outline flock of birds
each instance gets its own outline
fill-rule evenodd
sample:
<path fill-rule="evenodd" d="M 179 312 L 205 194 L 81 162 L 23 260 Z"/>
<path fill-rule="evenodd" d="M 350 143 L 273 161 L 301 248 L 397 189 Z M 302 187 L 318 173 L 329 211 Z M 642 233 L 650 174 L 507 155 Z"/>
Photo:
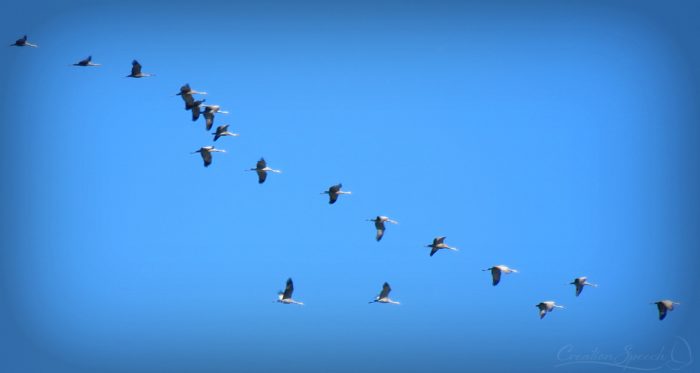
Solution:
<path fill-rule="evenodd" d="M 229 114 L 221 109 L 219 105 L 204 105 L 205 99 L 196 100 L 194 95 L 206 95 L 207 93 L 194 90 L 188 84 L 184 84 L 176 95 L 181 96 L 185 104 L 185 110 L 191 111 L 193 121 L 197 121 L 202 115 L 205 119 L 205 130 L 210 131 L 213 125 L 216 114 Z M 276 302 L 284 304 L 293 304 L 301 305 L 305 304 L 292 298 L 294 287 L 293 281 L 290 277 L 286 283 L 285 290 L 279 292 Z M 259 184 L 263 184 L 266 180 L 268 172 L 281 173 L 280 170 L 270 168 L 263 157 L 256 163 L 256 167 L 244 171 L 256 171 Z M 500 283 L 502 274 L 519 273 L 516 269 L 510 268 L 504 265 L 495 265 L 482 271 L 491 271 L 492 285 L 496 286 Z M 366 220 L 374 222 L 376 230 L 376 241 L 381 241 L 387 228 L 385 223 L 398 224 L 398 222 L 386 216 L 378 216 L 375 218 Z M 649 303 L 657 306 L 659 320 L 663 320 L 674 307 L 681 304 L 667 299 Z M 213 152 L 227 152 L 208 144 L 191 153 L 200 153 L 205 167 L 211 166 Z M 432 242 L 425 246 L 431 249 L 429 254 L 431 257 L 441 249 L 459 251 L 456 247 L 451 247 L 444 242 L 446 237 L 442 236 L 434 238 Z M 377 303 L 400 304 L 400 302 L 390 299 L 389 295 L 392 290 L 388 282 L 384 282 L 381 291 L 370 303 Z M 329 195 L 329 204 L 335 204 L 340 195 L 348 195 L 352 192 L 342 190 L 342 183 L 331 186 L 320 194 Z M 560 305 L 553 301 L 542 301 L 536 305 L 541 319 L 556 308 L 563 309 L 564 305 Z M 126 77 L 135 78 L 151 77 L 156 75 L 142 72 L 142 65 L 136 60 L 132 60 L 131 73 Z M 575 296 L 579 296 L 585 286 L 596 287 L 598 285 L 587 282 L 587 277 L 583 276 L 574 279 L 570 284 L 575 285 Z M 240 135 L 228 131 L 229 125 L 225 124 L 217 127 L 215 131 L 213 141 L 225 136 L 235 137 Z M 29 42 L 27 36 L 25 35 L 9 46 L 38 48 L 38 45 Z M 92 56 L 88 57 L 72 65 L 82 67 L 95 67 L 101 65 L 92 62 Z"/>

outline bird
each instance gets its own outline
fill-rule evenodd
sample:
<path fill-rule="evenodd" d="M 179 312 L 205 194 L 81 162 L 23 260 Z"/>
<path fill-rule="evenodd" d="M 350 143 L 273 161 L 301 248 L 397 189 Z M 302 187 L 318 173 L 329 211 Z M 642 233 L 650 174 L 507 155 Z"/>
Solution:
<path fill-rule="evenodd" d="M 330 187 L 327 191 L 322 192 L 321 194 L 328 194 L 329 196 L 329 204 L 334 204 L 337 200 L 339 195 L 343 194 L 347 194 L 348 195 L 352 193 L 349 191 L 341 191 L 342 185 L 342 183 L 339 183 Z"/>
<path fill-rule="evenodd" d="M 240 135 L 238 134 L 227 131 L 229 126 L 227 123 L 226 125 L 222 125 L 217 127 L 216 131 L 217 132 L 211 133 L 215 135 L 214 137 L 214 141 L 223 136 L 231 136 L 235 137 Z"/>
<path fill-rule="evenodd" d="M 292 299 L 292 294 L 294 290 L 293 282 L 291 278 L 289 278 L 286 283 L 285 290 L 278 293 L 278 298 L 277 302 L 285 304 L 293 304 L 304 305 L 304 303 Z"/>
<path fill-rule="evenodd" d="M 146 77 L 155 76 L 155 74 L 145 73 L 142 72 L 142 67 L 140 63 L 136 60 L 132 60 L 132 65 L 131 74 L 130 74 L 125 77 L 139 78 Z"/>
<path fill-rule="evenodd" d="M 482 270 L 483 271 L 491 271 L 492 279 L 492 285 L 495 286 L 499 284 L 501 278 L 501 274 L 504 273 L 508 274 L 513 273 L 517 273 L 519 272 L 515 269 L 510 268 L 504 265 L 498 265 Z"/>
<path fill-rule="evenodd" d="M 214 152 L 221 152 L 225 153 L 226 151 L 222 149 L 217 149 L 212 146 L 205 146 L 193 152 L 192 153 L 192 154 L 196 153 L 200 153 L 202 158 L 204 162 L 204 166 L 207 167 L 212 163 L 212 157 L 211 153 Z"/>
<path fill-rule="evenodd" d="M 36 48 L 39 46 L 38 45 L 31 43 L 27 41 L 27 35 L 23 35 L 23 37 L 15 41 L 15 43 L 9 45 L 11 46 L 15 46 L 22 47 L 27 46 Z"/>
<path fill-rule="evenodd" d="M 455 251 L 458 251 L 458 249 L 454 247 L 451 247 L 446 244 L 444 244 L 445 236 L 441 237 L 436 237 L 431 244 L 425 246 L 428 247 L 432 248 L 429 256 L 433 256 L 438 250 L 443 249 L 447 249 Z"/>
<path fill-rule="evenodd" d="M 208 93 L 192 90 L 188 83 L 180 87 L 180 92 L 175 95 L 180 95 L 185 103 L 185 110 L 190 110 L 194 105 L 195 101 L 193 95 L 196 94 L 200 94 L 204 95 Z M 204 100 L 198 102 L 201 104 Z"/>
<path fill-rule="evenodd" d="M 100 66 L 100 64 L 92 63 L 92 56 L 88 56 L 88 57 L 78 62 L 73 64 L 75 66 L 79 66 L 83 67 L 88 66 Z"/>
<path fill-rule="evenodd" d="M 258 183 L 260 184 L 264 183 L 267 177 L 267 172 L 281 173 L 281 170 L 273 169 L 267 166 L 265 159 L 261 157 L 259 161 L 256 163 L 256 167 L 245 171 L 256 171 L 258 178 Z"/>
<path fill-rule="evenodd" d="M 369 304 L 377 302 L 382 303 L 396 304 L 400 304 L 400 302 L 391 300 L 388 296 L 391 291 L 391 288 L 388 282 L 385 282 L 379 295 L 377 295 L 375 299 L 372 301 L 368 302 Z"/>
<path fill-rule="evenodd" d="M 367 221 L 371 221 L 375 223 L 375 227 L 377 231 L 376 236 L 376 240 L 377 242 L 381 240 L 384 234 L 385 228 L 385 224 L 383 223 L 388 222 L 394 224 L 398 224 L 398 222 L 389 218 L 385 216 L 378 216 L 374 219 L 367 219 Z"/>
<path fill-rule="evenodd" d="M 206 108 L 202 114 L 204 115 L 206 122 L 206 131 L 211 130 L 214 120 L 214 114 L 217 113 L 228 114 L 228 112 L 220 110 L 220 106 L 216 105 L 208 105 L 204 107 Z"/>
<path fill-rule="evenodd" d="M 680 303 L 669 300 L 662 300 L 656 302 L 650 303 L 652 304 L 656 304 L 659 312 L 659 320 L 664 320 L 667 314 L 667 311 L 671 311 L 674 309 L 674 305 L 680 305 Z"/>
<path fill-rule="evenodd" d="M 583 276 L 585 277 L 579 277 L 574 279 L 570 284 L 574 284 L 576 288 L 576 296 L 578 297 L 582 291 L 585 285 L 586 285 L 594 287 L 598 287 L 596 286 L 598 285 L 587 282 L 587 277 Z"/>
<path fill-rule="evenodd" d="M 539 313 L 540 319 L 544 318 L 547 313 L 552 311 L 555 308 L 559 308 L 563 309 L 565 307 L 561 305 L 557 305 L 554 301 L 544 301 L 534 306 L 539 308 Z"/>

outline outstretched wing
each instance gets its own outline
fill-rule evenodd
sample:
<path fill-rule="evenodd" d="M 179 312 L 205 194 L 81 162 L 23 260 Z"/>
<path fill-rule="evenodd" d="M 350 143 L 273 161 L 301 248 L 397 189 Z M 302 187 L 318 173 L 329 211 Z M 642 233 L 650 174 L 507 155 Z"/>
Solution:
<path fill-rule="evenodd" d="M 259 169 L 257 169 L 256 172 L 258 176 L 258 180 L 259 184 L 260 184 L 264 183 L 267 177 L 267 172 L 263 170 Z"/>
<path fill-rule="evenodd" d="M 583 283 L 577 281 L 575 284 L 576 288 L 576 296 L 579 296 L 582 291 L 584 286 Z"/>
<path fill-rule="evenodd" d="M 387 281 L 383 285 L 382 291 L 381 291 L 379 295 L 379 299 L 385 298 L 388 297 L 389 293 L 391 292 L 391 288 Z"/>
<path fill-rule="evenodd" d="M 204 115 L 206 122 L 206 130 L 210 130 L 212 128 L 214 120 L 214 116 L 213 112 L 209 111 L 210 110 L 205 110 Z"/>
<path fill-rule="evenodd" d="M 286 286 L 283 295 L 283 299 L 290 299 L 294 290 L 293 282 L 291 278 L 289 278 L 286 283 Z"/>
<path fill-rule="evenodd" d="M 441 236 L 443 237 L 439 237 L 435 238 L 433 243 L 436 245 L 441 244 L 443 244 L 446 237 L 447 236 Z"/>
<path fill-rule="evenodd" d="M 501 276 L 501 271 L 500 269 L 496 267 L 492 267 L 491 269 L 492 279 L 492 285 L 495 286 L 500 282 Z"/>
<path fill-rule="evenodd" d="M 376 237 L 376 241 L 380 241 L 382 238 L 384 234 L 385 228 L 384 222 L 380 220 L 375 220 L 375 227 L 377 231 Z"/>
<path fill-rule="evenodd" d="M 201 155 L 204 162 L 204 166 L 207 167 L 212 163 L 212 157 L 211 152 L 207 151 L 201 151 Z"/>
<path fill-rule="evenodd" d="M 256 165 L 256 169 L 259 170 L 261 170 L 267 167 L 266 162 L 264 159 L 264 158 L 261 157 L 259 161 L 257 161 Z"/>
<path fill-rule="evenodd" d="M 141 74 L 141 70 L 142 66 L 141 65 L 137 60 L 133 60 L 132 63 L 131 75 L 135 75 L 133 76 L 139 75 Z"/>

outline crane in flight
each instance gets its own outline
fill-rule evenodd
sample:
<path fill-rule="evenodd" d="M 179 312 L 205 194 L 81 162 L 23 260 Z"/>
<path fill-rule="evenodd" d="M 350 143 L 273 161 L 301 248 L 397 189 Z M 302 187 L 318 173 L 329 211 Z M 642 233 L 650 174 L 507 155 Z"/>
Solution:
<path fill-rule="evenodd" d="M 267 166 L 265 159 L 261 157 L 259 161 L 256 163 L 256 167 L 245 171 L 256 171 L 258 178 L 258 183 L 260 184 L 264 183 L 267 177 L 267 172 L 280 173 L 283 171 L 279 170 L 273 169 Z"/>
<path fill-rule="evenodd" d="M 389 218 L 385 216 L 378 216 L 374 219 L 367 219 L 367 221 L 373 221 L 376 229 L 376 240 L 377 242 L 381 240 L 384 234 L 385 230 L 385 223 L 388 222 L 394 224 L 398 224 L 398 222 Z"/>
<path fill-rule="evenodd" d="M 193 152 L 192 153 L 192 154 L 196 153 L 200 153 L 204 163 L 204 166 L 207 167 L 212 163 L 212 157 L 211 153 L 214 152 L 220 152 L 225 153 L 226 151 L 222 149 L 217 149 L 212 146 L 205 146 Z"/>
<path fill-rule="evenodd" d="M 73 64 L 73 66 L 87 67 L 88 66 L 99 66 L 102 64 L 93 63 L 92 60 L 92 56 L 88 56 L 88 57 Z"/>
<path fill-rule="evenodd" d="M 278 292 L 278 298 L 277 302 L 285 304 L 293 304 L 304 305 L 304 303 L 292 299 L 292 295 L 294 290 L 293 280 L 289 278 L 286 283 L 285 290 Z"/>
<path fill-rule="evenodd" d="M 458 249 L 454 247 L 451 247 L 444 243 L 444 239 L 445 240 L 446 237 L 444 236 L 440 237 L 436 237 L 431 244 L 425 246 L 431 248 L 430 256 L 433 256 L 438 250 L 442 249 L 446 249 L 454 251 L 458 251 Z"/>
<path fill-rule="evenodd" d="M 578 297 L 581 293 L 583 289 L 586 285 L 593 287 L 598 287 L 596 286 L 598 285 L 587 282 L 587 277 L 583 276 L 575 279 L 569 284 L 571 284 L 575 285 L 576 291 L 576 296 Z"/>
<path fill-rule="evenodd" d="M 342 183 L 339 183 L 330 187 L 327 191 L 322 192 L 321 194 L 328 194 L 329 196 L 329 204 L 334 204 L 337 200 L 339 195 L 344 194 L 348 195 L 352 193 L 349 191 L 343 191 L 341 190 L 342 186 Z"/>
<path fill-rule="evenodd" d="M 23 47 L 25 46 L 37 48 L 39 46 L 38 45 L 31 43 L 27 41 L 27 35 L 23 35 L 23 37 L 19 39 L 18 39 L 12 44 L 10 44 L 10 46 L 14 46 Z"/>
<path fill-rule="evenodd" d="M 561 305 L 557 305 L 554 301 L 544 301 L 534 306 L 538 307 L 540 319 L 544 318 L 547 313 L 552 311 L 555 308 L 559 308 L 563 309 L 565 307 Z"/>
<path fill-rule="evenodd" d="M 513 273 L 517 273 L 519 272 L 515 269 L 510 268 L 504 265 L 498 265 L 482 270 L 483 271 L 491 271 L 492 279 L 492 285 L 494 286 L 498 285 L 501 279 L 501 274 L 504 273 L 508 274 Z"/>
<path fill-rule="evenodd" d="M 142 70 L 142 66 L 138 61 L 134 59 L 132 62 L 132 66 L 131 73 L 125 77 L 140 78 L 154 76 L 155 76 L 155 74 L 147 73 L 143 73 Z"/>
<path fill-rule="evenodd" d="M 239 134 L 230 132 L 228 130 L 229 125 L 227 123 L 226 125 L 222 125 L 217 127 L 216 131 L 211 134 L 214 134 L 214 141 L 223 136 L 230 136 L 235 137 L 239 136 Z"/>
<path fill-rule="evenodd" d="M 650 303 L 652 304 L 656 304 L 658 309 L 659 315 L 659 320 L 664 320 L 666 316 L 668 311 L 670 311 L 674 310 L 674 305 L 680 305 L 680 303 L 669 300 L 661 300 L 656 302 Z"/>
<path fill-rule="evenodd" d="M 389 294 L 392 290 L 388 282 L 385 282 L 379 295 L 378 294 L 374 300 L 369 302 L 370 304 L 378 302 L 379 303 L 400 304 L 400 302 L 392 300 L 389 298 Z"/>

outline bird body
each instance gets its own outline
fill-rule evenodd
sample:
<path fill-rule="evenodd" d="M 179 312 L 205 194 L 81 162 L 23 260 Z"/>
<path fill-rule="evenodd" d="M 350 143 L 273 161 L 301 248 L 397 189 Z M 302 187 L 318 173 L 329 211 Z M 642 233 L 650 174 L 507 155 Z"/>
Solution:
<path fill-rule="evenodd" d="M 490 268 L 482 270 L 485 271 L 491 271 L 492 277 L 492 285 L 495 286 L 500 282 L 502 272 L 508 274 L 513 273 L 517 273 L 519 272 L 515 269 L 510 268 L 504 265 L 497 265 Z"/>
<path fill-rule="evenodd" d="M 88 56 L 88 57 L 78 62 L 73 64 L 75 66 L 85 67 L 90 66 L 100 66 L 100 64 L 92 63 L 92 56 Z"/>
<path fill-rule="evenodd" d="M 431 248 L 430 256 L 433 256 L 438 250 L 442 249 L 446 249 L 454 251 L 458 251 L 458 249 L 454 247 L 451 247 L 444 243 L 444 239 L 447 237 L 444 236 L 440 237 L 436 237 L 431 244 L 425 246 Z"/>
<path fill-rule="evenodd" d="M 39 46 L 38 45 L 31 43 L 27 41 L 27 35 L 23 35 L 23 37 L 19 39 L 18 39 L 12 44 L 9 45 L 12 46 L 25 47 L 25 46 L 37 48 Z"/>
<path fill-rule="evenodd" d="M 126 77 L 139 78 L 146 77 L 155 76 L 155 74 L 145 73 L 142 72 L 142 66 L 137 60 L 133 60 L 132 62 L 132 66 L 131 73 Z"/>
<path fill-rule="evenodd" d="M 289 278 L 286 283 L 285 290 L 278 293 L 278 297 L 277 302 L 285 304 L 293 304 L 304 305 L 304 303 L 292 299 L 292 295 L 294 290 L 293 280 Z"/>
<path fill-rule="evenodd" d="M 658 309 L 659 315 L 659 320 L 664 320 L 666 316 L 668 311 L 672 311 L 674 309 L 674 305 L 680 305 L 680 303 L 669 300 L 662 300 L 653 303 L 651 304 L 656 304 Z"/>
<path fill-rule="evenodd" d="M 370 304 L 373 303 L 379 303 L 400 304 L 400 302 L 392 300 L 389 297 L 389 293 L 391 292 L 391 288 L 387 281 L 385 282 L 379 295 L 378 294 L 374 300 L 369 302 Z"/>
<path fill-rule="evenodd" d="M 343 191 L 341 190 L 342 186 L 342 183 L 339 183 L 330 187 L 327 191 L 322 192 L 321 194 L 328 194 L 329 196 L 329 204 L 334 204 L 337 200 L 339 195 L 343 194 L 347 194 L 348 195 L 352 193 L 349 191 Z"/>
<path fill-rule="evenodd" d="M 571 284 L 575 285 L 576 291 L 576 296 L 578 297 L 586 285 L 593 287 L 598 287 L 596 286 L 598 285 L 587 282 L 587 277 L 583 276 L 575 279 L 569 284 Z"/>
<path fill-rule="evenodd" d="M 394 224 L 398 224 L 398 222 L 389 218 L 385 216 L 378 216 L 374 219 L 367 219 L 367 221 L 373 221 L 377 232 L 376 233 L 376 240 L 377 242 L 381 240 L 384 234 L 385 228 L 385 223 L 388 222 Z"/>
<path fill-rule="evenodd" d="M 258 176 L 258 180 L 259 184 L 264 183 L 267 177 L 267 172 L 280 173 L 283 171 L 279 170 L 273 169 L 267 166 L 265 159 L 261 157 L 257 163 L 255 168 L 248 169 L 247 171 L 256 171 Z"/>
<path fill-rule="evenodd" d="M 565 307 L 561 305 L 557 305 L 554 301 L 544 301 L 534 306 L 538 307 L 540 319 L 544 318 L 547 313 L 552 311 L 555 308 L 559 308 L 563 309 Z"/>
<path fill-rule="evenodd" d="M 193 152 L 192 153 L 192 154 L 196 153 L 200 153 L 202 158 L 204 162 L 204 166 L 207 167 L 212 163 L 212 157 L 211 153 L 214 152 L 220 152 L 225 153 L 226 151 L 222 149 L 217 149 L 212 146 L 205 146 Z"/>

